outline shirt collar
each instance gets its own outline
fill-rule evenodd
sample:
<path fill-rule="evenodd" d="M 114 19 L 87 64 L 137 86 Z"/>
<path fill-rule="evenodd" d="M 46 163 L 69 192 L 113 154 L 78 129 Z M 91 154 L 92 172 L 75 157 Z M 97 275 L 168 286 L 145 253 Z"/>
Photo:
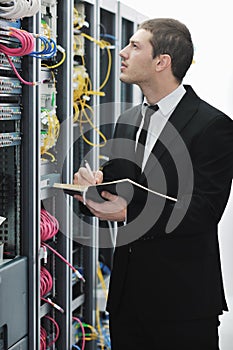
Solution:
<path fill-rule="evenodd" d="M 180 84 L 177 88 L 158 102 L 157 104 L 159 107 L 159 111 L 163 114 L 161 115 L 166 116 L 170 114 L 175 108 L 179 102 L 186 92 L 185 88 L 184 88 L 183 84 Z M 146 109 L 148 105 L 148 103 L 146 99 L 146 97 L 145 96 L 143 101 L 142 108 L 142 114 L 144 115 Z"/>

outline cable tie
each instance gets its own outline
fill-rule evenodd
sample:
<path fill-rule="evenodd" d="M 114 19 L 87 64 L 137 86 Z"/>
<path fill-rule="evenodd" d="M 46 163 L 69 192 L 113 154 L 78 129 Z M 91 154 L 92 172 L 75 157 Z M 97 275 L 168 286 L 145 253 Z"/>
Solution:
<path fill-rule="evenodd" d="M 87 101 L 91 100 L 90 99 L 90 97 L 86 95 L 83 95 L 83 99 Z"/>

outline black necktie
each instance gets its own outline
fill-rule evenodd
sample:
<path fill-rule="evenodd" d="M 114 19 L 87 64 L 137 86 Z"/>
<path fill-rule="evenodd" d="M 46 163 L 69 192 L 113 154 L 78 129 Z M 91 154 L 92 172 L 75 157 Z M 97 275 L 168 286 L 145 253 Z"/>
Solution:
<path fill-rule="evenodd" d="M 143 126 L 140 133 L 136 150 L 136 159 L 137 165 L 141 167 L 142 165 L 144 154 L 145 147 L 147 135 L 148 127 L 149 127 L 150 119 L 153 113 L 159 109 L 158 105 L 154 105 L 152 106 L 148 106 L 145 114 Z"/>

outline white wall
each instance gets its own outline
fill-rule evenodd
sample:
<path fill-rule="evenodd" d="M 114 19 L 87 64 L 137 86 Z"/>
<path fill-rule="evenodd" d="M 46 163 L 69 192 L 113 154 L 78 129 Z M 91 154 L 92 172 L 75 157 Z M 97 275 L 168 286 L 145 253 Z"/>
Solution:
<path fill-rule="evenodd" d="M 149 0 L 122 0 L 120 1 L 149 17 L 170 17 L 178 19 L 187 25 L 191 32 L 195 48 L 194 63 L 190 69 L 184 82 L 192 85 L 198 95 L 233 118 L 233 41 L 232 37 L 233 31 L 233 13 L 230 7 L 232 3 L 228 0 L 200 0 L 187 2 L 187 0 L 167 0 L 163 3 Z M 220 247 L 225 288 L 230 308 L 230 312 L 223 317 L 223 328 L 224 339 L 221 344 L 221 350 L 229 350 L 233 348 L 233 244 L 233 189 L 226 210 L 220 223 L 220 230 L 219 234 L 220 242 Z"/>

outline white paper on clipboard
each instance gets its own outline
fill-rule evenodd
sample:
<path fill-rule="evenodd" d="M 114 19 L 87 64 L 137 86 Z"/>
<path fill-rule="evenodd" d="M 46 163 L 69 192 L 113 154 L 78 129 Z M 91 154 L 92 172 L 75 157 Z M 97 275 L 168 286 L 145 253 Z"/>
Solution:
<path fill-rule="evenodd" d="M 0 216 L 0 227 L 1 225 L 6 219 L 5 217 Z"/>

